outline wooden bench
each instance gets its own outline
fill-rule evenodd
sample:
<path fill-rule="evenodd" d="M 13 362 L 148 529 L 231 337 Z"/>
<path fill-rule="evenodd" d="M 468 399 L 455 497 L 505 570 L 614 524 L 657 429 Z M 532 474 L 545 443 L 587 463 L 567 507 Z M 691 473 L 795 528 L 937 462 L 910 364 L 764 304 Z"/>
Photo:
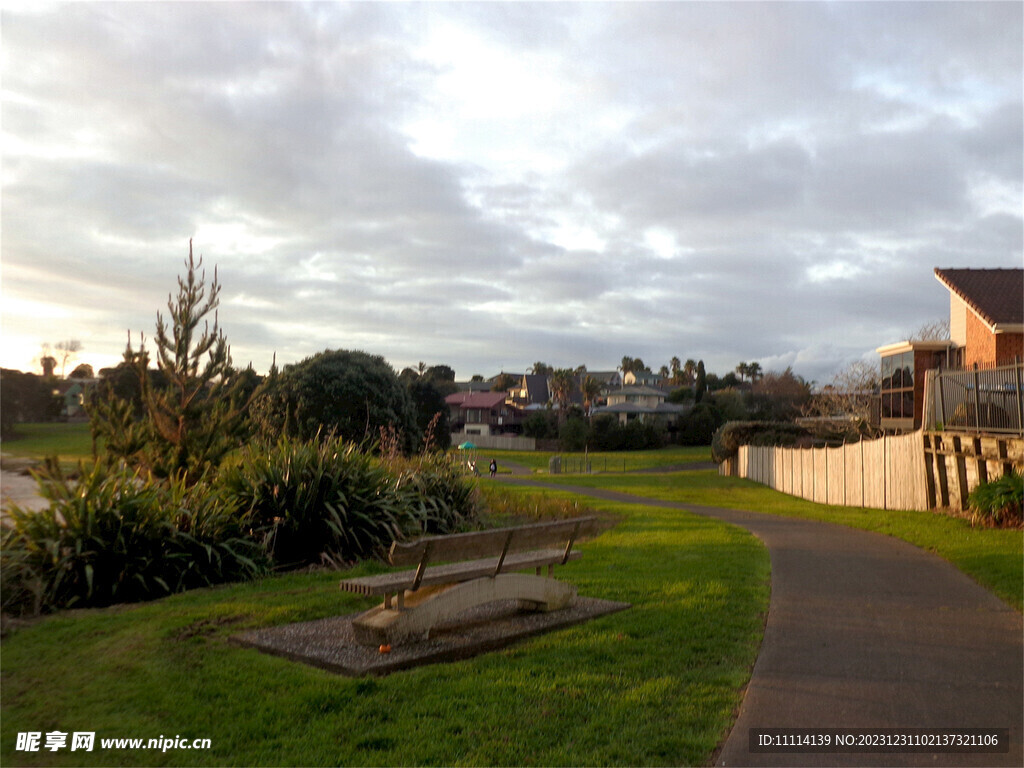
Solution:
<path fill-rule="evenodd" d="M 393 566 L 417 566 L 412 570 L 341 580 L 341 590 L 369 596 L 383 595 L 383 604 L 360 615 L 352 623 L 358 643 L 371 646 L 396 644 L 428 636 L 433 627 L 469 609 L 495 601 L 513 599 L 526 609 L 549 611 L 566 607 L 577 592 L 574 587 L 551 577 L 554 566 L 578 558 L 581 554 L 573 548 L 578 539 L 596 534 L 598 520 L 593 516 L 509 528 L 422 538 L 412 543 L 393 542 L 388 559 Z M 544 566 L 548 569 L 547 577 L 541 575 Z M 519 572 L 534 569 L 534 575 Z"/>

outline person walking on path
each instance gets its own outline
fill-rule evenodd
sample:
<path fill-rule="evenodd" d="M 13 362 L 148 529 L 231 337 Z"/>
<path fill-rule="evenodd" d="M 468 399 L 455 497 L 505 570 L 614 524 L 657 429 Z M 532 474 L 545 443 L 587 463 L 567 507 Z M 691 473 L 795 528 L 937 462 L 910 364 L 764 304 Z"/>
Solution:
<path fill-rule="evenodd" d="M 493 478 L 496 476 L 497 468 L 496 460 L 492 458 L 489 465 L 490 477 Z"/>

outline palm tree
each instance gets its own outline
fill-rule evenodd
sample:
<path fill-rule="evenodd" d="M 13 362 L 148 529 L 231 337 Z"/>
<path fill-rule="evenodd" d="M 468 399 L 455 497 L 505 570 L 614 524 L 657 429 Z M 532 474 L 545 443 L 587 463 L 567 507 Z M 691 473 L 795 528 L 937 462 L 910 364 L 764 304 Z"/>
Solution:
<path fill-rule="evenodd" d="M 553 371 L 552 367 L 543 362 L 537 361 L 527 370 L 536 375 L 550 375 Z"/>
<path fill-rule="evenodd" d="M 752 382 L 756 382 L 763 377 L 763 372 L 760 364 L 756 362 L 752 362 L 747 367 L 747 372 Z"/>
<path fill-rule="evenodd" d="M 694 383 L 698 365 L 696 361 L 692 359 L 687 359 L 683 366 L 683 373 L 687 383 Z"/>
<path fill-rule="evenodd" d="M 551 375 L 548 384 L 552 399 L 559 406 L 559 421 L 564 420 L 567 409 L 570 403 L 575 382 L 572 371 L 568 369 L 556 369 Z"/>
<path fill-rule="evenodd" d="M 659 377 L 663 379 L 668 379 L 670 375 L 668 366 L 664 365 L 659 369 Z"/>
<path fill-rule="evenodd" d="M 744 379 L 749 369 L 747 362 L 741 362 L 736 366 L 735 371 L 739 376 L 741 383 Z"/>
<path fill-rule="evenodd" d="M 583 379 L 581 389 L 584 400 L 584 406 L 586 414 L 590 415 L 593 405 L 600 396 L 602 388 L 601 382 L 591 376 L 587 375 Z"/>
<path fill-rule="evenodd" d="M 681 362 L 677 356 L 673 356 L 670 361 L 672 383 L 677 386 L 680 384 Z"/>

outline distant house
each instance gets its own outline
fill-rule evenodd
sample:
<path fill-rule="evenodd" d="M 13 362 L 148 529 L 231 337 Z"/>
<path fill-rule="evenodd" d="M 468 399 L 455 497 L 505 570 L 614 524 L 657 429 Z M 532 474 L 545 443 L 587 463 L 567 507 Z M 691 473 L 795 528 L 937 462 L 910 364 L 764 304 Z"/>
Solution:
<path fill-rule="evenodd" d="M 90 391 L 96 385 L 97 379 L 68 379 L 56 381 L 53 394 L 62 400 L 61 417 L 65 419 L 77 420 L 86 418 L 85 404 Z"/>
<path fill-rule="evenodd" d="M 510 402 L 519 408 L 538 407 L 546 406 L 550 399 L 550 394 L 547 375 L 526 374 L 521 376 L 518 385 L 509 390 L 508 395 Z"/>
<path fill-rule="evenodd" d="M 651 387 L 658 388 L 663 385 L 663 380 L 659 375 L 647 369 L 640 371 L 630 371 L 624 374 L 622 378 L 622 386 L 628 386 Z"/>
<path fill-rule="evenodd" d="M 646 386 L 625 386 L 620 389 L 608 393 L 607 405 L 594 409 L 594 415 L 610 414 L 616 416 L 623 426 L 632 420 L 669 422 L 677 418 L 687 410 L 684 406 L 666 402 L 665 392 L 657 388 Z"/>
<path fill-rule="evenodd" d="M 619 389 L 623 384 L 622 374 L 618 371 L 588 371 L 583 373 L 583 376 L 588 376 L 599 382 L 602 386 L 603 390 Z"/>
<path fill-rule="evenodd" d="M 521 411 L 514 406 L 506 403 L 506 392 L 457 392 L 446 397 L 445 401 L 449 408 L 452 433 L 464 433 L 470 435 L 485 435 L 516 434 L 521 431 Z"/>
<path fill-rule="evenodd" d="M 950 339 L 921 341 L 907 340 L 876 348 L 881 360 L 881 428 L 887 430 L 910 430 L 921 427 L 923 420 L 925 373 L 936 368 L 951 369 L 994 366 L 1012 363 L 1015 357 L 1024 358 L 1024 269 L 936 269 L 935 276 L 950 292 Z"/>

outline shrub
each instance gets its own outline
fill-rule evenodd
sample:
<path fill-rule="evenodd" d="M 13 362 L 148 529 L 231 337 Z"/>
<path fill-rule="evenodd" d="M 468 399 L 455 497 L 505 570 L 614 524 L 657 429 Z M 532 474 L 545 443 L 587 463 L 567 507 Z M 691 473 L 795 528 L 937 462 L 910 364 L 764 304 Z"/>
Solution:
<path fill-rule="evenodd" d="M 251 423 L 261 438 L 271 442 L 283 437 L 315 440 L 327 434 L 336 434 L 354 442 L 373 441 L 381 428 L 392 426 L 402 434 L 406 450 L 418 442 L 419 434 L 413 402 L 407 389 L 384 358 L 358 351 L 326 350 L 269 376 L 254 396 L 249 411 Z"/>
<path fill-rule="evenodd" d="M 448 533 L 465 528 L 477 518 L 480 505 L 477 487 L 466 479 L 458 462 L 450 456 L 442 453 L 432 453 L 409 459 L 394 459 L 389 464 L 390 471 L 397 478 L 396 485 L 413 507 L 414 514 L 418 522 L 418 528 L 415 532 L 432 535 Z"/>
<path fill-rule="evenodd" d="M 662 447 L 666 440 L 664 428 L 659 424 L 642 422 L 637 419 L 621 426 L 616 416 L 608 414 L 594 417 L 590 431 L 590 447 L 596 451 L 641 450 Z"/>
<path fill-rule="evenodd" d="M 810 432 L 802 426 L 785 422 L 755 422 L 731 421 L 718 428 L 711 441 L 712 451 L 712 459 L 716 462 L 722 462 L 737 455 L 738 449 L 742 445 L 779 446 L 791 446 L 811 436 Z"/>
<path fill-rule="evenodd" d="M 590 435 L 590 429 L 585 421 L 581 418 L 569 418 L 559 429 L 559 441 L 561 450 L 566 451 L 581 451 L 586 447 L 588 439 Z"/>
<path fill-rule="evenodd" d="M 269 448 L 257 444 L 247 447 L 236 464 L 223 473 L 221 481 L 225 490 L 243 512 L 251 518 L 254 532 L 265 537 L 268 550 L 278 565 L 295 565 L 321 561 L 322 554 L 333 560 L 350 561 L 377 554 L 394 539 L 401 538 L 419 526 L 414 508 L 384 464 L 339 438 L 308 442 L 284 438 Z"/>
<path fill-rule="evenodd" d="M 80 467 L 80 477 L 73 483 L 62 476 L 55 461 L 39 477 L 41 492 L 51 503 L 39 513 L 12 505 L 10 527 L 3 532 L 1 563 L 4 610 L 16 613 L 36 613 L 60 608 L 98 606 L 151 599 L 200 586 L 255 577 L 268 570 L 263 548 L 246 537 L 233 505 L 204 485 L 187 487 L 183 481 L 160 482 L 125 468 Z"/>
<path fill-rule="evenodd" d="M 980 484 L 969 494 L 968 503 L 975 523 L 997 527 L 1019 527 L 1024 524 L 1024 477 L 1014 470 L 995 480 Z"/>
<path fill-rule="evenodd" d="M 523 434 L 528 437 L 532 437 L 536 439 L 554 439 L 558 437 L 557 413 L 550 411 L 535 411 L 525 421 L 523 427 Z"/>
<path fill-rule="evenodd" d="M 700 402 L 690 411 L 680 418 L 677 433 L 677 439 L 680 444 L 690 446 L 711 444 L 714 433 L 721 423 L 721 418 L 717 409 L 712 405 L 706 402 Z"/>

